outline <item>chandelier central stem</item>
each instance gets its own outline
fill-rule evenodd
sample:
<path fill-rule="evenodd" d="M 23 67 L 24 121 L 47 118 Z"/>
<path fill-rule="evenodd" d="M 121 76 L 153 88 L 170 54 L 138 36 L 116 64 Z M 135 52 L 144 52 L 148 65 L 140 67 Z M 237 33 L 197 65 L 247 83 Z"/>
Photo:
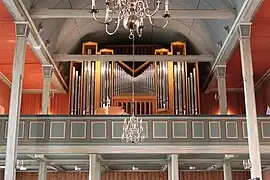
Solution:
<path fill-rule="evenodd" d="M 132 111 L 131 109 L 132 113 L 132 116 L 135 116 L 135 39 L 133 35 L 132 42 L 132 53 L 133 57 L 132 66 Z"/>

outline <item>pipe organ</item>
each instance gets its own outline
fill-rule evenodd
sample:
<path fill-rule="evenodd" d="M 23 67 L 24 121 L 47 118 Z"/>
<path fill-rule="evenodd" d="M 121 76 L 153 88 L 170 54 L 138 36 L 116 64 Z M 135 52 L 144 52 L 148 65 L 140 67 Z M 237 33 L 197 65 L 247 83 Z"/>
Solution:
<path fill-rule="evenodd" d="M 179 115 L 200 114 L 199 78 L 198 63 L 176 62 L 165 61 L 147 62 L 140 62 L 134 69 L 127 63 L 123 60 L 115 61 L 100 61 L 71 62 L 70 75 L 70 113 L 74 115 L 93 115 L 98 108 L 104 108 L 110 106 L 122 108 L 125 113 L 132 113 L 132 81 L 134 73 L 134 81 L 135 103 L 133 109 L 136 114 L 174 114 Z M 165 56 L 174 55 L 186 55 L 186 44 L 181 42 L 173 42 L 170 49 L 156 49 L 155 54 L 157 57 L 161 55 Z M 98 52 L 97 43 L 88 42 L 83 44 L 83 48 L 82 53 L 85 55 L 100 54 L 104 55 L 109 54 L 114 54 L 114 50 L 110 49 L 103 49 Z"/>
<path fill-rule="evenodd" d="M 154 64 L 150 64 L 148 68 L 145 69 L 142 73 L 135 77 L 134 78 L 134 91 L 136 95 L 148 95 L 150 96 L 155 95 L 155 81 L 154 83 L 155 76 L 155 72 L 154 74 L 155 69 Z M 115 97 L 116 96 L 131 95 L 132 91 L 132 76 L 133 72 L 129 73 L 127 73 L 116 61 L 114 69 L 114 84 L 113 82 L 114 89 L 113 93 Z"/>

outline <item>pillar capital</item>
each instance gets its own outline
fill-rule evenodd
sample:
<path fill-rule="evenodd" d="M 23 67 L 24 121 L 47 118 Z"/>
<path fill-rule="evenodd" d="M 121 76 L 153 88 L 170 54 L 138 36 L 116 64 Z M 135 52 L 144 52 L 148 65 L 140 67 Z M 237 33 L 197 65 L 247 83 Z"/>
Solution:
<path fill-rule="evenodd" d="M 43 73 L 43 77 L 46 78 L 50 78 L 52 75 L 52 65 L 48 64 L 43 64 L 42 67 Z"/>
<path fill-rule="evenodd" d="M 23 37 L 27 38 L 29 34 L 30 30 L 30 28 L 28 22 L 22 21 L 16 21 L 15 23 L 16 37 Z"/>
<path fill-rule="evenodd" d="M 239 38 L 242 39 L 250 39 L 251 33 L 251 24 L 253 23 L 241 23 L 238 25 L 239 33 Z"/>
<path fill-rule="evenodd" d="M 218 65 L 217 68 L 217 72 L 216 70 L 217 76 L 217 78 L 225 78 L 226 76 L 226 65 Z"/>

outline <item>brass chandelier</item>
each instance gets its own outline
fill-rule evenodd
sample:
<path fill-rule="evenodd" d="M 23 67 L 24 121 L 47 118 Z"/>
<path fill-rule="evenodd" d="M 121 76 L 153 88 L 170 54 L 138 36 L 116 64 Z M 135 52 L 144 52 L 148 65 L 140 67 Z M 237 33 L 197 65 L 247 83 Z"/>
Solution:
<path fill-rule="evenodd" d="M 112 35 L 118 31 L 121 22 L 123 21 L 123 25 L 125 29 L 129 30 L 129 39 L 133 39 L 135 30 L 140 38 L 143 32 L 144 24 L 144 18 L 148 19 L 151 25 L 156 27 L 153 21 L 153 18 L 160 9 L 161 0 L 155 0 L 156 6 L 153 12 L 150 8 L 151 0 L 105 0 L 105 17 L 103 21 L 100 21 L 97 17 L 98 12 L 100 11 L 96 8 L 96 4 L 95 0 L 92 0 L 92 8 L 90 12 L 95 20 L 105 25 L 106 32 L 108 35 Z M 165 9 L 164 13 L 162 17 L 163 17 L 165 21 L 164 25 L 159 28 L 165 28 L 168 24 L 168 18 L 171 16 L 169 12 L 169 0 L 165 0 Z M 115 24 L 116 22 L 116 28 L 111 33 L 108 29 L 109 25 L 113 22 L 113 19 L 116 19 Z"/>

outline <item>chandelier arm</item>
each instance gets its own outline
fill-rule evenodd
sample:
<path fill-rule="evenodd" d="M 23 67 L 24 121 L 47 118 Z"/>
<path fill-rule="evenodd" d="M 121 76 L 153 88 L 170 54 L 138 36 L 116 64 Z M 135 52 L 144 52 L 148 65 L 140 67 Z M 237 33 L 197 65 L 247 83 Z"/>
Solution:
<path fill-rule="evenodd" d="M 107 24 L 111 22 L 112 20 L 112 16 L 111 18 L 110 16 L 106 22 L 106 18 L 103 22 L 101 21 L 96 17 L 96 13 L 94 11 L 92 14 L 95 21 L 96 21 L 102 24 Z"/>
<path fill-rule="evenodd" d="M 108 24 L 105 24 L 106 29 L 105 27 L 106 30 L 106 32 L 108 35 L 112 35 L 116 33 L 119 28 L 121 19 L 119 17 L 117 23 L 115 30 L 113 32 L 109 32 L 108 28 Z"/>
<path fill-rule="evenodd" d="M 152 26 L 156 28 L 163 28 L 167 27 L 167 26 L 169 22 L 168 18 L 165 18 L 166 20 L 164 25 L 162 26 L 156 26 L 153 22 L 151 17 L 149 17 L 149 21 Z"/>
<path fill-rule="evenodd" d="M 154 16 L 156 14 L 160 7 L 160 1 L 156 1 L 157 3 L 157 5 L 155 9 L 151 14 L 149 9 L 145 7 L 144 3 L 142 2 L 143 3 L 143 7 L 145 15 L 149 17 Z"/>

